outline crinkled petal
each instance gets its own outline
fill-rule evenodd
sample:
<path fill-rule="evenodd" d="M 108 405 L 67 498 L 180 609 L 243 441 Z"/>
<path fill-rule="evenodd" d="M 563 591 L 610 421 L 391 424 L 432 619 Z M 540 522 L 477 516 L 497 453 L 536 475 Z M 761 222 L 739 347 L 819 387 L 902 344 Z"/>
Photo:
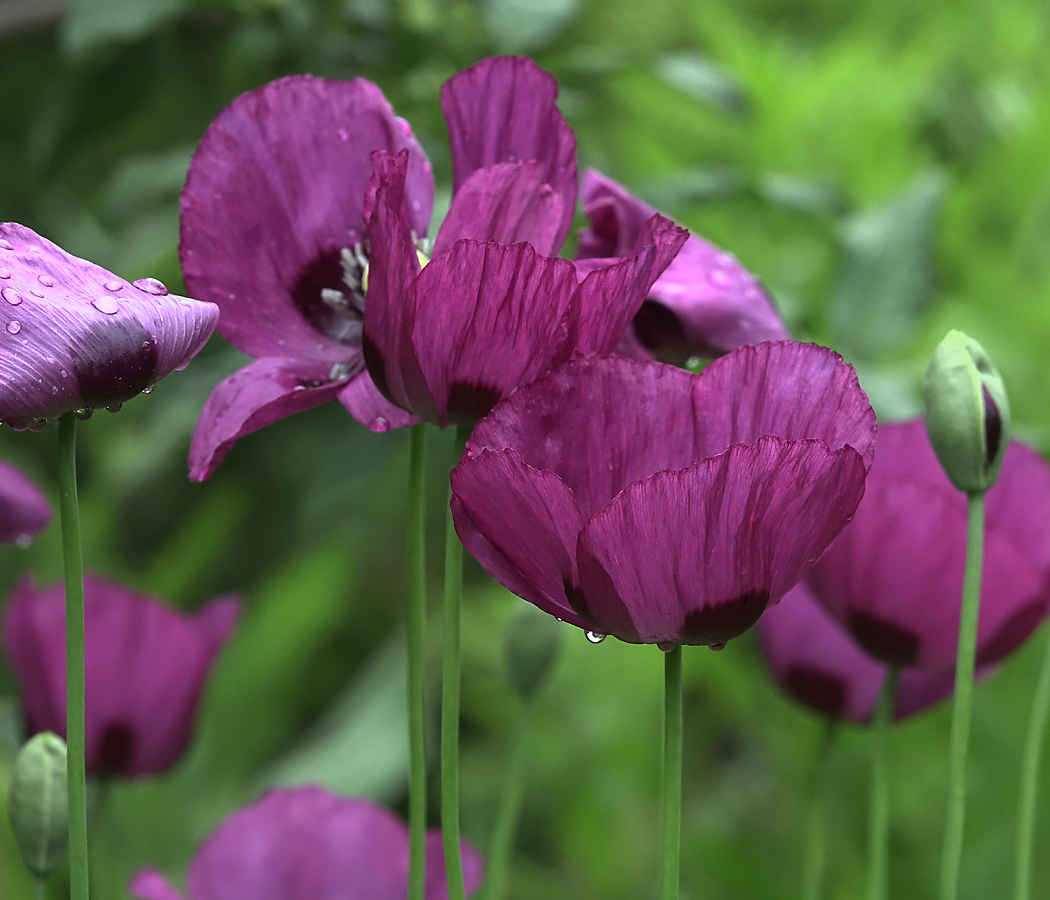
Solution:
<path fill-rule="evenodd" d="M 215 305 L 167 294 L 161 283 L 146 279 L 135 286 L 92 263 L 72 255 L 18 223 L 2 223 L 0 229 L 0 329 L 6 351 L 0 356 L 0 420 L 20 429 L 35 419 L 51 418 L 76 409 L 116 405 L 128 400 L 175 370 L 184 368 L 210 337 L 220 313 Z"/>
<path fill-rule="evenodd" d="M 426 849 L 426 867 L 425 900 L 449 900 L 444 856 L 443 841 L 440 831 L 435 829 L 427 832 Z M 472 896 L 482 884 L 484 872 L 484 863 L 480 854 L 467 840 L 461 840 L 461 855 L 465 892 L 468 897 Z"/>
<path fill-rule="evenodd" d="M 320 288 L 340 288 L 339 251 L 363 240 L 363 204 L 372 169 L 372 151 L 409 152 L 403 210 L 410 227 L 422 236 L 427 230 L 433 198 L 433 180 L 428 161 L 406 122 L 397 117 L 377 86 L 363 79 L 334 81 L 301 74 L 283 78 L 239 96 L 217 116 L 204 135 L 193 158 L 181 201 L 181 262 L 189 291 L 222 307 L 220 331 L 234 345 L 253 356 L 295 358 L 332 363 L 343 361 L 357 333 L 345 332 L 337 313 L 321 301 Z"/>
<path fill-rule="evenodd" d="M 418 424 L 421 420 L 401 408 L 390 403 L 378 390 L 368 372 L 364 371 L 350 380 L 338 395 L 338 399 L 357 421 L 374 432 L 381 433 Z"/>
<path fill-rule="evenodd" d="M 580 531 L 577 554 L 582 593 L 576 605 L 599 630 L 636 643 L 722 644 L 753 625 L 767 605 L 775 603 L 796 583 L 851 518 L 864 491 L 864 464 L 851 446 L 833 451 L 820 441 L 788 441 L 768 435 L 749 446 L 735 444 L 724 453 L 683 471 L 663 471 L 624 489 Z"/>
<path fill-rule="evenodd" d="M 206 401 L 194 431 L 188 458 L 191 480 L 201 482 L 211 475 L 238 439 L 296 412 L 308 409 L 337 397 L 347 384 L 346 377 L 333 381 L 328 379 L 329 369 L 325 364 L 312 364 L 292 359 L 263 358 L 255 361 L 218 384 Z"/>
<path fill-rule="evenodd" d="M 522 241 L 528 242 L 542 255 L 555 256 L 564 240 L 561 233 L 563 196 L 542 180 L 544 174 L 541 164 L 533 159 L 525 162 L 496 164 L 473 172 L 456 193 L 435 242 L 434 255 L 439 256 L 461 238 L 510 244 Z"/>
<path fill-rule="evenodd" d="M 457 533 L 468 551 L 488 573 L 509 590 L 555 616 L 580 627 L 589 627 L 570 605 L 578 583 L 575 560 L 577 536 L 584 523 L 570 490 L 553 472 L 530 469 L 512 449 L 465 456 L 451 473 L 452 511 Z"/>
<path fill-rule="evenodd" d="M 441 105 L 448 123 L 453 163 L 453 189 L 457 193 L 476 170 L 497 164 L 534 160 L 541 164 L 543 179 L 561 198 L 561 223 L 554 246 L 560 247 L 570 231 L 578 192 L 575 136 L 556 106 L 558 88 L 556 80 L 526 57 L 497 57 L 485 59 L 448 80 L 441 89 Z"/>
<path fill-rule="evenodd" d="M 131 880 L 128 885 L 128 892 L 139 900 L 184 900 L 183 896 L 175 889 L 159 871 L 150 867 L 139 871 Z"/>
<path fill-rule="evenodd" d="M 12 463 L 0 460 L 0 543 L 23 541 L 33 536 L 48 526 L 51 520 L 51 508 L 46 498 L 28 476 Z"/>
<path fill-rule="evenodd" d="M 566 344 L 566 316 L 577 281 L 570 261 L 543 257 L 527 244 L 503 245 L 460 240 L 451 250 L 430 262 L 421 272 L 416 282 L 416 313 L 412 334 L 419 363 L 436 408 L 436 423 L 472 426 L 502 398 L 547 369 Z M 427 419 L 420 409 L 412 410 Z"/>

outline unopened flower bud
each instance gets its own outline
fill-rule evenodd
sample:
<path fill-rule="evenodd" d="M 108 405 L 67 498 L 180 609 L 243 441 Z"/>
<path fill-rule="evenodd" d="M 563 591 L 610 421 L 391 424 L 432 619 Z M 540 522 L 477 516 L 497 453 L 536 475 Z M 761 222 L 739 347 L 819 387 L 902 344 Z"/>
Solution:
<path fill-rule="evenodd" d="M 552 616 L 529 604 L 523 604 L 513 618 L 508 628 L 505 651 L 507 667 L 512 684 L 521 697 L 526 700 L 531 699 L 542 685 L 556 661 L 561 648 L 562 636 L 562 625 Z"/>
<path fill-rule="evenodd" d="M 9 814 L 12 827 L 24 864 L 35 876 L 46 878 L 61 865 L 68 845 L 67 756 L 65 742 L 51 731 L 34 735 L 21 749 L 15 760 L 9 798 Z"/>
<path fill-rule="evenodd" d="M 959 489 L 968 493 L 986 491 L 997 480 L 1010 436 L 1011 418 L 1005 386 L 998 371 L 980 344 L 961 332 L 952 330 L 935 350 L 927 371 L 924 389 L 925 419 L 930 442 L 951 482 Z"/>

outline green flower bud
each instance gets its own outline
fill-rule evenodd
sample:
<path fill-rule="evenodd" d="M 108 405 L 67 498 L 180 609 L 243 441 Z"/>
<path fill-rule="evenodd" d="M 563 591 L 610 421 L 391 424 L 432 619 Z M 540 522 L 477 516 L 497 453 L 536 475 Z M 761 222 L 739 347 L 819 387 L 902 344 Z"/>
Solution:
<path fill-rule="evenodd" d="M 961 332 L 952 330 L 935 350 L 927 371 L 924 388 L 925 420 L 929 439 L 942 466 L 953 484 L 961 490 L 969 493 L 985 491 L 997 480 L 1010 436 L 1011 420 L 1005 385 L 998 371 L 980 344 Z"/>
<path fill-rule="evenodd" d="M 52 732 L 43 732 L 30 739 L 20 750 L 15 760 L 9 796 L 9 814 L 12 827 L 24 864 L 35 876 L 46 878 L 62 864 L 68 844 L 67 754 L 64 741 Z"/>
<path fill-rule="evenodd" d="M 510 623 L 507 634 L 505 650 L 507 667 L 512 685 L 524 700 L 530 700 L 540 688 L 556 662 L 561 647 L 563 628 L 556 618 L 544 612 L 531 604 L 523 604 Z"/>

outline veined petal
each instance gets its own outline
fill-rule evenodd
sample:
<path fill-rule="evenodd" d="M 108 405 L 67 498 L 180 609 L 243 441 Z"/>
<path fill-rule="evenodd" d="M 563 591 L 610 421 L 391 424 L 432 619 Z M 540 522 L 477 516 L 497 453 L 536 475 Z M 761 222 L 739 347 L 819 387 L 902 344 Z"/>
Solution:
<path fill-rule="evenodd" d="M 447 876 L 445 867 L 443 841 L 440 830 L 436 829 L 427 832 L 426 847 L 426 880 L 424 894 L 425 900 L 448 900 Z M 467 897 L 472 896 L 481 885 L 484 873 L 483 859 L 476 849 L 464 838 L 461 842 L 461 857 L 465 892 Z"/>
<path fill-rule="evenodd" d="M 0 544 L 26 540 L 48 526 L 51 520 L 51 510 L 48 501 L 28 476 L 12 463 L 0 460 Z"/>
<path fill-rule="evenodd" d="M 292 359 L 263 358 L 255 361 L 218 384 L 206 401 L 194 431 L 188 461 L 191 480 L 201 482 L 211 475 L 237 440 L 293 413 L 311 408 L 336 397 L 347 385 L 346 377 L 330 381 L 327 364 L 311 364 Z"/>
<path fill-rule="evenodd" d="M 441 89 L 441 105 L 448 123 L 453 163 L 453 190 L 457 193 L 476 170 L 497 164 L 536 160 L 542 165 L 542 178 L 562 199 L 561 223 L 554 244 L 559 248 L 570 231 L 578 192 L 575 136 L 557 108 L 557 81 L 526 57 L 497 57 L 485 59 L 448 80 Z"/>
<path fill-rule="evenodd" d="M 776 603 L 795 584 L 852 516 L 864 491 L 864 467 L 858 453 L 849 446 L 833 452 L 821 441 L 788 441 L 768 435 L 749 446 L 735 444 L 718 457 L 707 459 L 684 471 L 663 471 L 625 488 L 581 530 L 577 551 L 584 614 L 598 629 L 632 643 L 722 644 L 753 625 L 767 605 Z"/>
<path fill-rule="evenodd" d="M 496 164 L 473 172 L 456 193 L 433 248 L 435 257 L 446 251 L 460 238 L 509 244 L 524 241 L 529 243 L 543 256 L 556 256 L 565 237 L 560 232 L 562 224 L 564 196 L 542 180 L 544 173 L 541 164 L 533 159 L 525 162 Z"/>
<path fill-rule="evenodd" d="M 373 170 L 371 155 L 376 150 L 408 152 L 403 211 L 410 228 L 424 235 L 432 207 L 433 181 L 428 161 L 406 122 L 397 117 L 377 86 L 363 79 L 338 82 L 301 74 L 283 78 L 238 97 L 218 115 L 204 135 L 193 158 L 181 201 L 181 262 L 188 288 L 193 295 L 216 302 L 223 309 L 219 330 L 234 345 L 253 356 L 295 358 L 337 363 L 347 356 L 346 340 L 337 313 L 321 300 L 321 288 L 338 289 L 341 283 L 340 250 L 363 240 L 365 191 Z"/>
<path fill-rule="evenodd" d="M 421 420 L 403 409 L 390 403 L 378 390 L 368 372 L 364 371 L 349 381 L 339 394 L 338 399 L 358 423 L 377 433 L 381 433 L 418 424 Z"/>
<path fill-rule="evenodd" d="M 127 887 L 129 893 L 140 900 L 183 900 L 182 896 L 158 870 L 147 868 L 140 871 L 132 878 Z"/>
<path fill-rule="evenodd" d="M 553 472 L 530 469 L 512 449 L 497 452 L 484 451 L 475 456 L 466 455 L 451 473 L 453 516 L 457 532 L 466 549 L 502 586 L 551 614 L 580 627 L 589 627 L 573 608 L 570 601 L 578 585 L 575 558 L 577 536 L 584 523 L 570 490 Z"/>

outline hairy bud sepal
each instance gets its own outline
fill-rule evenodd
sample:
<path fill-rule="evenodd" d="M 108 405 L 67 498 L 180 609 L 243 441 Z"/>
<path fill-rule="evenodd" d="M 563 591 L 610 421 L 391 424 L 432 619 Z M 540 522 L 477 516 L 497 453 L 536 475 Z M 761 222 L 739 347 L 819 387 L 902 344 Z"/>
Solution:
<path fill-rule="evenodd" d="M 505 651 L 508 674 L 517 693 L 526 701 L 530 700 L 542 686 L 553 667 L 560 652 L 564 629 L 555 618 L 531 605 L 523 605 L 513 617 L 507 631 Z"/>
<path fill-rule="evenodd" d="M 13 832 L 26 868 L 39 878 L 46 878 L 60 867 L 67 851 L 68 839 L 67 753 L 64 741 L 52 732 L 43 732 L 32 737 L 20 750 L 15 760 L 9 796 L 9 814 Z"/>

